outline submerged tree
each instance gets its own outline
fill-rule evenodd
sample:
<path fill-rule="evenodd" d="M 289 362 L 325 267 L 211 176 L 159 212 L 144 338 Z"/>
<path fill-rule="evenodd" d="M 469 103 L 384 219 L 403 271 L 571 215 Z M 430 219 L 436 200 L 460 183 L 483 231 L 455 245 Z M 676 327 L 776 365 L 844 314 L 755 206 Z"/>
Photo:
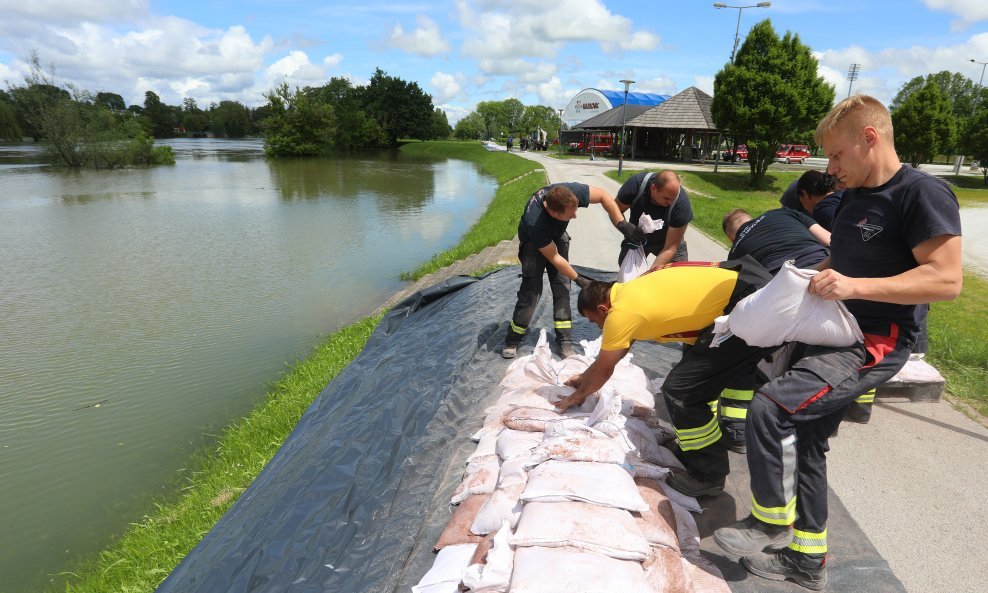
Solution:
<path fill-rule="evenodd" d="M 832 106 L 835 94 L 833 87 L 818 75 L 818 62 L 796 34 L 789 32 L 780 40 L 768 19 L 753 26 L 735 57 L 735 62 L 727 65 L 715 75 L 712 115 L 719 128 L 729 131 L 736 142 L 747 144 L 752 186 L 759 186 L 780 144 L 807 137 Z"/>

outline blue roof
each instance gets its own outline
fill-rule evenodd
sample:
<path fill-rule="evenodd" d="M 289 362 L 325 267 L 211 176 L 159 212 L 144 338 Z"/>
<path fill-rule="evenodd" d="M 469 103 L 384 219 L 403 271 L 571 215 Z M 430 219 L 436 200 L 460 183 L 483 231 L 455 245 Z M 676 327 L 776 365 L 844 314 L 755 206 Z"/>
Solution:
<path fill-rule="evenodd" d="M 630 105 L 641 105 L 652 106 L 659 105 L 670 97 L 670 95 L 663 95 L 651 93 L 635 92 L 629 92 L 627 103 Z M 624 91 L 595 89 L 607 98 L 614 107 L 624 104 Z"/>

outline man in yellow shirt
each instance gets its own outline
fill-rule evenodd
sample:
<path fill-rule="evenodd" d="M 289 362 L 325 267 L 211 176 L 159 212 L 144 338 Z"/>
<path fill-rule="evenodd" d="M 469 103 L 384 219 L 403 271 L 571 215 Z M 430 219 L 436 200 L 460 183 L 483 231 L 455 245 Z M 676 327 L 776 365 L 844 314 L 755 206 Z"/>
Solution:
<path fill-rule="evenodd" d="M 595 362 L 581 375 L 572 378 L 566 383 L 576 388 L 576 392 L 556 404 L 562 409 L 577 405 L 601 388 L 612 375 L 615 367 L 636 340 L 685 343 L 683 356 L 665 379 L 662 392 L 679 440 L 680 457 L 688 472 L 671 475 L 666 482 L 685 494 L 693 496 L 714 495 L 722 491 L 729 468 L 726 445 L 716 416 L 709 406 L 725 388 L 750 389 L 756 363 L 775 349 L 750 347 L 742 340 L 733 336 L 712 349 L 713 319 L 730 311 L 738 301 L 767 283 L 772 276 L 749 256 L 741 259 L 717 263 L 691 262 L 670 265 L 623 284 L 593 281 L 578 296 L 578 312 L 603 330 L 601 351 Z"/>

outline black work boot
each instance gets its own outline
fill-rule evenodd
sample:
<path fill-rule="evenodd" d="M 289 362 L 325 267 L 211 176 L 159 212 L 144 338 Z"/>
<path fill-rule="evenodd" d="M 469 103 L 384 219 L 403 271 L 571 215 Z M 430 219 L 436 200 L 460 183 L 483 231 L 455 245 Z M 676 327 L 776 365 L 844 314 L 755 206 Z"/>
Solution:
<path fill-rule="evenodd" d="M 786 548 L 793 539 L 793 530 L 791 526 L 781 526 L 765 523 L 750 515 L 744 519 L 734 524 L 715 530 L 714 535 L 714 540 L 722 549 L 739 556 L 746 556 L 769 550 L 774 552 Z"/>
<path fill-rule="evenodd" d="M 771 554 L 762 552 L 741 558 L 741 563 L 750 573 L 767 579 L 780 581 L 790 580 L 802 586 L 816 591 L 823 590 L 827 583 L 827 574 L 824 556 L 816 557 L 786 549 Z"/>
<path fill-rule="evenodd" d="M 666 479 L 666 484 L 685 495 L 694 497 L 705 496 L 715 496 L 723 492 L 726 480 L 723 476 L 711 479 L 702 479 L 691 475 L 687 472 L 673 472 Z"/>

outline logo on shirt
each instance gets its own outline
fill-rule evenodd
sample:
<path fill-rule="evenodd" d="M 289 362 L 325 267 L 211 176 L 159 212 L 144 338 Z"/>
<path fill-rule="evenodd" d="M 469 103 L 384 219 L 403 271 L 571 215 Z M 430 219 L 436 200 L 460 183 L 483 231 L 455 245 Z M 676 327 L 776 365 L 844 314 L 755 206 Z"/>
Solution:
<path fill-rule="evenodd" d="M 867 223 L 869 219 L 865 218 L 860 221 L 856 225 L 860 230 L 863 241 L 867 242 L 882 231 L 883 227 Z"/>

